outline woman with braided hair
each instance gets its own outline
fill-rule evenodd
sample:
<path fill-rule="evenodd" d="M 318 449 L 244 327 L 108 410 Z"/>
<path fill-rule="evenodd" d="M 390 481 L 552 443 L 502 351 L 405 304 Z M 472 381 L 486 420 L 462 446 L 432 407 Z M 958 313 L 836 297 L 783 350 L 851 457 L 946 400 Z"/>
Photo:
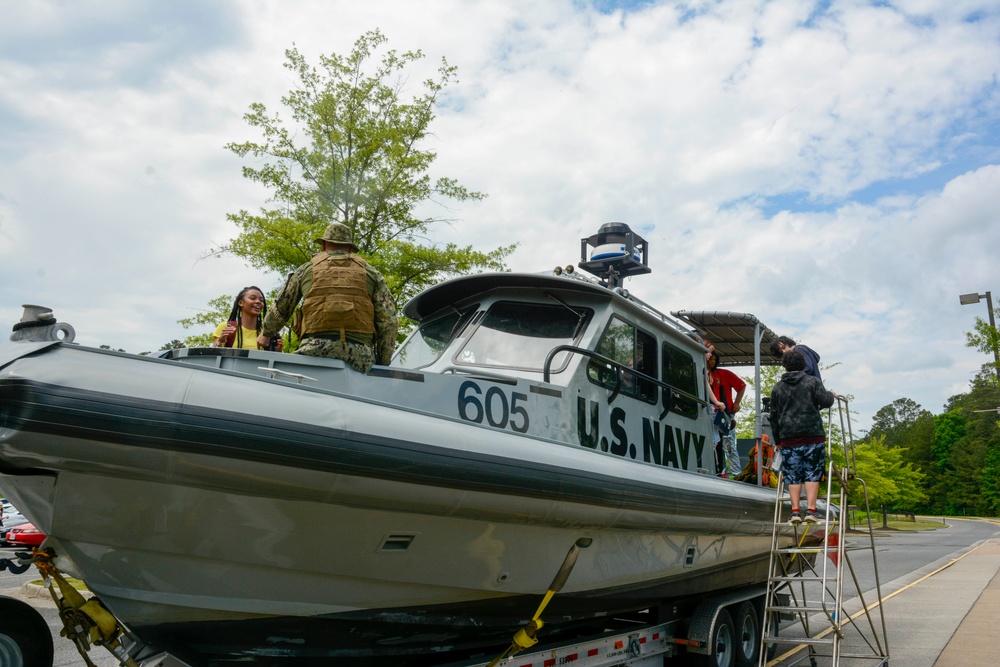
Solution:
<path fill-rule="evenodd" d="M 256 350 L 261 349 L 257 340 L 262 328 L 263 319 L 267 311 L 266 301 L 261 289 L 255 286 L 250 286 L 242 289 L 237 296 L 228 320 L 220 324 L 213 334 L 213 347 L 231 347 Z M 280 351 L 282 346 L 280 337 L 275 339 L 277 345 L 276 349 Z"/>

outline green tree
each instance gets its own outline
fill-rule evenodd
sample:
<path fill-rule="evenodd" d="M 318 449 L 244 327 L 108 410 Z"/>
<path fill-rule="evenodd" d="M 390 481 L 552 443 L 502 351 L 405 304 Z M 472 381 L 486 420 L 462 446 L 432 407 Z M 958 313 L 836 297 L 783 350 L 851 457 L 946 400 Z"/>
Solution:
<path fill-rule="evenodd" d="M 887 446 L 885 436 L 877 436 L 855 444 L 853 468 L 857 479 L 864 481 L 864 486 L 858 482 L 850 483 L 848 493 L 848 503 L 865 508 L 864 490 L 867 489 L 868 505 L 873 509 L 884 506 L 894 509 L 912 510 L 926 501 L 926 494 L 922 486 L 924 475 L 904 459 L 905 448 Z M 838 469 L 845 467 L 845 450 L 841 447 L 831 446 L 831 453 Z"/>
<path fill-rule="evenodd" d="M 983 353 L 989 354 L 995 359 L 995 353 L 1000 347 L 1000 331 L 981 318 L 977 316 L 974 327 L 974 331 L 970 332 L 966 332 L 967 346 L 972 347 Z M 999 371 L 997 366 L 997 362 L 994 360 L 985 365 L 994 370 L 990 379 L 992 383 L 997 381 Z M 1000 311 L 1000 309 L 994 309 L 994 316 Z"/>
<path fill-rule="evenodd" d="M 983 499 L 987 506 L 990 516 L 1000 516 L 1000 442 L 993 441 L 987 450 L 987 454 L 982 473 L 982 489 Z M 1000 421 L 996 426 L 1000 432 Z"/>
<path fill-rule="evenodd" d="M 919 404 L 908 398 L 900 398 L 883 407 L 873 416 L 873 425 L 868 434 L 873 437 L 884 437 L 888 446 L 895 446 L 901 443 L 907 430 L 913 425 L 922 414 L 926 413 Z"/>
<path fill-rule="evenodd" d="M 951 410 L 936 417 L 934 421 L 934 438 L 931 452 L 935 467 L 942 470 L 948 462 L 953 446 L 966 435 L 966 420 L 958 410 Z"/>
<path fill-rule="evenodd" d="M 363 33 L 348 55 L 320 56 L 318 69 L 311 66 L 296 48 L 287 49 L 285 67 L 293 74 L 297 86 L 281 99 L 291 118 L 290 124 L 258 102 L 253 104 L 243 119 L 261 134 L 261 140 L 229 143 L 227 149 L 251 162 L 243 167 L 243 176 L 272 191 L 266 206 L 257 213 L 241 210 L 226 216 L 241 230 L 236 237 L 210 254 L 234 254 L 255 267 L 285 274 L 309 259 L 316 249 L 313 241 L 332 220 L 350 226 L 360 253 L 383 274 L 399 306 L 428 285 L 450 276 L 484 270 L 504 270 L 504 261 L 517 245 L 481 252 L 454 244 L 436 245 L 425 242 L 431 223 L 456 221 L 442 217 L 417 217 L 415 209 L 426 204 L 478 201 L 486 197 L 445 176 L 432 181 L 428 174 L 437 154 L 423 147 L 441 93 L 456 80 L 456 69 L 443 59 L 435 78 L 424 80 L 422 93 L 408 100 L 403 97 L 409 68 L 424 57 L 421 51 L 384 50 L 387 39 L 379 30 Z"/>
<path fill-rule="evenodd" d="M 925 410 L 900 436 L 898 446 L 904 447 L 904 459 L 913 464 L 918 469 L 927 474 L 932 466 L 933 460 L 934 429 L 936 417 L 929 411 Z"/>

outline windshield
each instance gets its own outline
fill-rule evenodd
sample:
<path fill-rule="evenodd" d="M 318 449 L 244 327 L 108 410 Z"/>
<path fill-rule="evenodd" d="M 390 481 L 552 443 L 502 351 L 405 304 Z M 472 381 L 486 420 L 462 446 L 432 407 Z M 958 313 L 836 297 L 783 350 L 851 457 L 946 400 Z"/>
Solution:
<path fill-rule="evenodd" d="M 397 352 L 389 365 L 414 369 L 426 366 L 434 362 L 447 347 L 454 337 L 458 336 L 476 311 L 477 306 L 473 306 L 461 311 L 456 311 L 421 325 L 417 331 L 409 338 Z"/>
<path fill-rule="evenodd" d="M 578 308 L 574 310 L 566 306 L 516 302 L 499 302 L 494 304 L 454 359 L 457 365 L 468 365 L 515 368 L 542 371 L 547 354 L 556 346 L 576 343 L 592 313 L 590 309 Z M 558 355 L 551 366 L 553 371 L 562 370 L 568 359 L 569 353 Z"/>

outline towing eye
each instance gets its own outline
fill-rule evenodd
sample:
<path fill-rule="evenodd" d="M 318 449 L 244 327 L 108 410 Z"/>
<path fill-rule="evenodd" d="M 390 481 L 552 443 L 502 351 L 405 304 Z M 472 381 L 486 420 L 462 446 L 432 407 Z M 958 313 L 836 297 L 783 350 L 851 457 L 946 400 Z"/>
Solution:
<path fill-rule="evenodd" d="M 592 543 L 592 538 L 580 538 L 572 545 L 535 613 L 529 622 L 515 633 L 511 644 L 504 652 L 489 663 L 488 667 L 495 667 L 501 661 L 537 644 L 538 640 L 536 636 L 538 632 L 545 624 L 540 617 L 555 594 L 561 591 L 574 567 L 581 549 L 589 547 Z"/>

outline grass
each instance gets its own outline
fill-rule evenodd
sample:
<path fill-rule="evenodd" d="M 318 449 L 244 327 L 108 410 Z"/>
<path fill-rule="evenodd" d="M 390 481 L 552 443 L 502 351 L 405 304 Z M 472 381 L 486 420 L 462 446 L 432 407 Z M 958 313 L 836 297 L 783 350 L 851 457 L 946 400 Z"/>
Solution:
<path fill-rule="evenodd" d="M 902 531 L 911 531 L 934 530 L 946 527 L 944 522 L 918 519 L 914 521 L 906 521 L 890 520 L 887 522 L 890 529 Z M 881 527 L 881 521 L 876 526 Z"/>
<path fill-rule="evenodd" d="M 886 524 L 889 530 L 904 531 L 913 531 L 934 530 L 946 527 L 945 521 L 938 519 L 919 518 L 915 520 L 901 519 L 900 515 L 890 513 Z M 858 512 L 853 517 L 850 525 L 852 529 L 860 529 L 868 527 L 865 514 Z M 883 529 L 883 522 L 881 514 L 873 514 L 871 518 L 872 526 L 875 530 Z"/>

